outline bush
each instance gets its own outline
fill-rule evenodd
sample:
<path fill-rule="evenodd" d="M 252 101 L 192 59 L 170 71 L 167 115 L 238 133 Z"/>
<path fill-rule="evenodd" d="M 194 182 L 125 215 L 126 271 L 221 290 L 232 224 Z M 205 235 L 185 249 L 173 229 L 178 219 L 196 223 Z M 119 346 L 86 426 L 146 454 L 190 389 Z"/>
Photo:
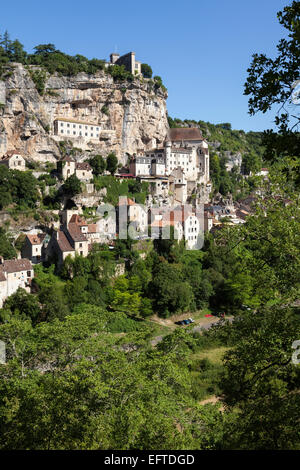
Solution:
<path fill-rule="evenodd" d="M 141 65 L 141 71 L 144 78 L 151 78 L 152 76 L 152 69 L 148 64 L 144 63 L 142 64 Z"/>

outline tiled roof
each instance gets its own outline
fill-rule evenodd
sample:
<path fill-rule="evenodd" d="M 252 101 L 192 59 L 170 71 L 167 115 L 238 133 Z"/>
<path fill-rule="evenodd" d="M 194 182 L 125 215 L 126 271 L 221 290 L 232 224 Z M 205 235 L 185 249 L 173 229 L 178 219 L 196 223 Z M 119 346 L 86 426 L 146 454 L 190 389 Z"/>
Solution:
<path fill-rule="evenodd" d="M 88 233 L 96 233 L 98 232 L 97 228 L 97 224 L 88 224 Z"/>
<path fill-rule="evenodd" d="M 72 118 L 58 117 L 54 120 L 56 121 L 71 122 L 69 123 L 81 124 L 86 125 L 99 127 L 99 124 L 95 123 L 88 122 L 74 119 Z"/>
<path fill-rule="evenodd" d="M 75 251 L 69 242 L 64 232 L 59 230 L 57 234 L 58 236 L 57 242 L 59 247 L 62 252 L 66 252 Z"/>
<path fill-rule="evenodd" d="M 169 137 L 171 141 L 180 141 L 184 140 L 193 141 L 204 140 L 199 128 L 172 128 L 170 129 L 169 130 Z"/>
<path fill-rule="evenodd" d="M 62 160 L 62 161 L 71 162 L 75 162 L 75 160 L 74 160 L 69 156 L 65 156 Z"/>
<path fill-rule="evenodd" d="M 75 169 L 82 170 L 91 171 L 92 169 L 90 165 L 88 164 L 90 163 L 84 162 L 77 162 L 75 166 L 77 168 Z"/>
<path fill-rule="evenodd" d="M 1 158 L 1 161 L 6 161 L 10 159 L 13 155 L 21 155 L 20 152 L 13 150 L 9 150 L 11 151 L 7 151 L 5 155 Z"/>
<path fill-rule="evenodd" d="M 29 259 L 25 258 L 21 258 L 23 259 L 18 259 L 6 260 L 2 262 L 4 263 L 0 265 L 0 272 L 4 272 L 11 273 L 25 271 L 32 270 L 32 265 Z"/>
<path fill-rule="evenodd" d="M 73 223 L 69 223 L 68 227 L 68 231 L 70 236 L 75 242 L 82 241 L 87 241 L 86 236 L 81 232 L 80 228 L 77 224 Z"/>
<path fill-rule="evenodd" d="M 174 152 L 177 153 L 191 153 L 192 149 L 191 147 L 171 147 L 171 152 L 174 153 Z"/>
<path fill-rule="evenodd" d="M 73 214 L 71 218 L 70 219 L 69 223 L 75 224 L 79 226 L 84 226 L 88 225 L 84 218 L 77 214 Z"/>
<path fill-rule="evenodd" d="M 31 234 L 27 234 L 27 237 L 31 244 L 33 245 L 37 245 L 42 244 L 46 236 L 47 235 L 43 233 L 41 234 L 34 234 L 36 235 Z"/>

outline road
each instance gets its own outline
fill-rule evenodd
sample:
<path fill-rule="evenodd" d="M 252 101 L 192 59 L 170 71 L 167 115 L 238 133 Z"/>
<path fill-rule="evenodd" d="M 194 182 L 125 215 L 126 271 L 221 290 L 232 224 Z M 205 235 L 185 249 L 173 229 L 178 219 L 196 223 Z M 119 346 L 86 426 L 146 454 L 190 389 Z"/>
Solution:
<path fill-rule="evenodd" d="M 214 321 L 208 322 L 205 323 L 196 325 L 193 329 L 189 330 L 191 332 L 200 332 L 203 330 L 207 330 L 211 328 L 214 325 L 220 322 L 222 320 L 218 320 Z M 161 342 L 164 336 L 160 335 L 162 336 L 158 336 L 152 339 L 150 342 L 153 346 L 155 346 L 160 342 Z M 229 320 L 227 321 L 232 322 L 233 321 L 233 317 L 227 317 L 226 320 Z"/>

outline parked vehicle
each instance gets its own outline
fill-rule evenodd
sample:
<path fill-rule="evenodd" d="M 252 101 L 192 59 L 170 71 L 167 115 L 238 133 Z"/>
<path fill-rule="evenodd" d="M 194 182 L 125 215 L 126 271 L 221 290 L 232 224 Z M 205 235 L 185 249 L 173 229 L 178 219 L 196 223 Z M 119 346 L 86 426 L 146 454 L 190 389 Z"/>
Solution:
<path fill-rule="evenodd" d="M 194 321 L 192 318 L 187 318 L 189 319 L 185 319 L 180 321 L 175 322 L 175 324 L 181 325 L 184 326 L 182 325 L 187 325 L 195 322 Z"/>

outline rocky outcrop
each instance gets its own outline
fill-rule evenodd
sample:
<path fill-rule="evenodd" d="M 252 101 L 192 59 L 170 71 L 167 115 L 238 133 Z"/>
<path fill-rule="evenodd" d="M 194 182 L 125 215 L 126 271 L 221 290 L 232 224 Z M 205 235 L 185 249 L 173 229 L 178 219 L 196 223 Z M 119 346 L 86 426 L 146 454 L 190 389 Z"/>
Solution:
<path fill-rule="evenodd" d="M 9 150 L 17 149 L 26 156 L 38 161 L 54 161 L 60 157 L 59 137 L 54 135 L 54 119 L 61 117 L 97 124 L 101 129 L 99 141 L 85 142 L 83 139 L 68 137 L 74 147 L 82 149 L 84 153 L 99 153 L 105 156 L 110 152 L 114 151 L 122 163 L 126 162 L 128 156 L 145 149 L 161 144 L 165 138 L 168 127 L 166 105 L 167 94 L 160 89 L 152 91 L 150 82 L 136 78 L 133 82 L 115 82 L 111 76 L 102 71 L 94 75 L 82 73 L 71 77 L 47 74 L 44 94 L 40 95 L 31 77 L 30 70 L 34 70 L 33 66 L 29 69 L 19 64 L 11 64 L 11 71 L 4 80 L 0 82 L 0 155 Z"/>

